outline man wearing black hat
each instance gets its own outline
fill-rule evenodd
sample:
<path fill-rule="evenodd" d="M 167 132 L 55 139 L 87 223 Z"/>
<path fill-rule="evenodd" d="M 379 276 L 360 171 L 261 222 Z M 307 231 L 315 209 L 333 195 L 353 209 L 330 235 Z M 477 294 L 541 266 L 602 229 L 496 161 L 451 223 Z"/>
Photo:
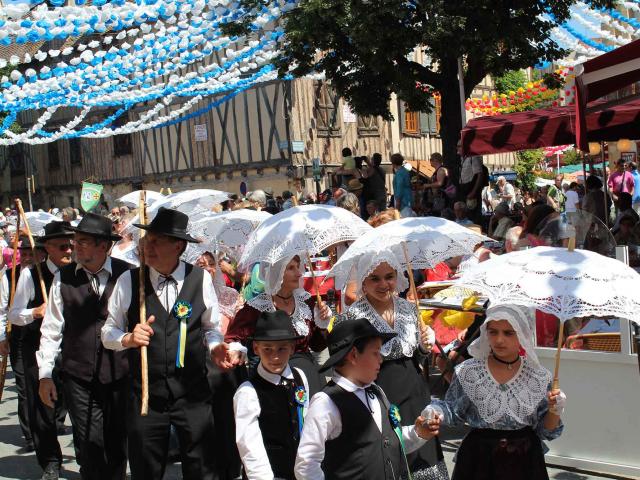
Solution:
<path fill-rule="evenodd" d="M 62 459 L 61 449 L 57 437 L 57 418 L 67 416 L 60 396 L 53 410 L 40 401 L 38 393 L 39 389 L 39 375 L 36 354 L 40 341 L 40 330 L 46 307 L 42 291 L 38 269 L 34 268 L 23 268 L 15 292 L 15 296 L 12 307 L 9 312 L 9 321 L 22 330 L 21 353 L 24 364 L 25 386 L 29 424 L 38 462 L 44 472 L 42 479 L 57 479 Z M 45 225 L 45 235 L 37 240 L 47 253 L 47 260 L 39 264 L 45 289 L 49 291 L 55 274 L 60 268 L 71 263 L 73 247 L 71 240 L 73 233 L 69 230 L 72 226 L 67 222 L 55 221 Z M 53 377 L 59 391 L 61 386 L 57 369 L 53 369 Z M 21 261 L 25 258 L 23 253 Z"/>
<path fill-rule="evenodd" d="M 405 455 L 416 450 L 438 433 L 439 419 L 428 420 L 422 417 L 417 418 L 414 426 L 401 427 L 398 407 L 390 405 L 384 392 L 374 382 L 379 372 L 382 361 L 380 350 L 384 343 L 397 334 L 379 332 L 366 318 L 339 322 L 328 336 L 330 357 L 319 371 L 325 371 L 332 367 L 336 370 L 331 382 L 320 392 L 314 396 L 305 419 L 305 424 L 297 454 L 295 469 L 296 478 L 300 480 L 349 479 L 386 480 L 409 477 Z"/>
<path fill-rule="evenodd" d="M 0 355 L 4 356 L 9 354 L 12 370 L 14 374 L 18 399 L 18 419 L 25 441 L 24 452 L 30 452 L 34 450 L 33 440 L 29 423 L 27 396 L 25 381 L 23 355 L 22 349 L 23 327 L 13 325 L 10 339 L 8 342 L 5 335 L 8 318 L 8 309 L 10 304 L 12 269 L 6 268 L 0 277 Z M 43 254 L 40 248 L 36 248 L 35 257 L 27 237 L 22 237 L 19 242 L 20 264 L 16 266 L 15 273 L 16 287 L 19 281 L 21 270 L 26 270 L 36 262 L 42 260 Z"/>
<path fill-rule="evenodd" d="M 102 339 L 106 348 L 118 351 L 129 349 L 133 387 L 129 406 L 128 433 L 130 468 L 134 480 L 163 478 L 167 460 L 170 425 L 175 427 L 180 445 L 183 478 L 187 480 L 206 480 L 215 478 L 214 465 L 215 454 L 211 450 L 214 440 L 211 392 L 206 375 L 206 355 L 210 352 L 217 364 L 227 368 L 232 366 L 219 326 L 219 315 L 216 296 L 211 276 L 199 268 L 181 261 L 180 257 L 190 242 L 198 242 L 187 233 L 188 216 L 175 210 L 160 208 L 150 225 L 134 225 L 147 231 L 143 241 L 143 257 L 145 265 L 145 307 L 149 322 L 144 325 L 139 323 L 139 270 L 135 269 L 120 278 L 109 306 L 109 318 L 102 331 Z M 140 346 L 147 346 L 149 394 L 149 415 L 141 416 L 141 383 Z"/>
<path fill-rule="evenodd" d="M 64 392 L 73 428 L 74 447 L 82 479 L 123 479 L 126 473 L 126 400 L 128 388 L 128 362 L 124 353 L 105 350 L 100 341 L 100 331 L 107 317 L 107 305 L 117 279 L 132 266 L 108 255 L 113 242 L 121 238 L 112 233 L 112 223 L 108 218 L 88 212 L 77 227 L 73 227 L 76 261 L 61 268 L 54 276 L 41 329 L 40 348 L 37 354 L 40 382 L 40 398 L 44 404 L 52 408 L 57 397 L 57 390 L 51 375 L 56 358 L 60 354 Z"/>

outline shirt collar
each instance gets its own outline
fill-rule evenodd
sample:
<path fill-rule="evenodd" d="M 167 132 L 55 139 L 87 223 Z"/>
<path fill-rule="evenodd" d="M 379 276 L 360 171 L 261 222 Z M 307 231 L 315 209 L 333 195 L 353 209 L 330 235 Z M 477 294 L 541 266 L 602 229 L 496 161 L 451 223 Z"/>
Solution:
<path fill-rule="evenodd" d="M 260 362 L 257 368 L 257 373 L 265 380 L 275 385 L 279 385 L 282 377 L 289 379 L 293 379 L 293 375 L 290 367 L 288 364 L 282 374 L 276 374 L 268 372 L 263 366 Z"/>
<path fill-rule="evenodd" d="M 348 392 L 353 393 L 357 392 L 359 390 L 364 390 L 374 384 L 372 383 L 361 387 L 357 385 L 353 382 L 337 373 L 334 373 L 332 378 L 333 382 Z"/>
<path fill-rule="evenodd" d="M 111 276 L 112 274 L 112 265 L 110 256 L 107 256 L 105 261 L 101 268 L 96 272 L 95 273 L 97 274 L 104 270 L 105 271 Z M 80 269 L 84 269 L 87 273 L 91 273 L 80 263 L 76 264 L 76 270 L 75 268 L 76 274 Z"/>
<path fill-rule="evenodd" d="M 54 274 L 58 272 L 59 269 L 48 257 L 45 263 L 48 269 L 49 269 L 50 273 Z"/>
<path fill-rule="evenodd" d="M 177 267 L 170 275 L 176 282 L 182 282 L 185 277 L 185 263 L 180 260 Z M 150 278 L 152 285 L 157 286 L 159 282 L 160 273 L 152 267 L 148 266 Z"/>

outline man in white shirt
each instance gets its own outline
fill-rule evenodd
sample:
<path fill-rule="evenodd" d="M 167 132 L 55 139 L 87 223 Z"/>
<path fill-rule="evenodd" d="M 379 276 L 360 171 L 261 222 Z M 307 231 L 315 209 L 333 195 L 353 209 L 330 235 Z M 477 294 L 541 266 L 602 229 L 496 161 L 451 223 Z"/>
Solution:
<path fill-rule="evenodd" d="M 320 480 L 335 478 L 346 478 L 376 480 L 387 480 L 408 477 L 407 466 L 405 455 L 419 449 L 425 442 L 438 434 L 439 419 L 417 418 L 414 426 L 401 426 L 397 407 L 390 405 L 382 389 L 373 383 L 378 374 L 382 358 L 380 350 L 383 343 L 393 338 L 397 334 L 378 332 L 366 318 L 341 322 L 333 328 L 328 338 L 330 357 L 322 367 L 321 372 L 334 367 L 335 373 L 330 383 L 320 392 L 313 396 L 306 419 L 296 458 L 295 475 L 298 480 Z"/>
<path fill-rule="evenodd" d="M 70 231 L 71 225 L 67 222 L 54 221 L 45 226 L 45 235 L 38 240 L 43 244 L 48 257 L 46 261 L 39 263 L 39 268 L 23 268 L 15 291 L 15 295 L 8 317 L 14 327 L 22 327 L 20 349 L 24 364 L 25 386 L 29 426 L 33 439 L 37 460 L 44 472 L 42 478 L 46 480 L 57 479 L 62 461 L 62 453 L 57 437 L 57 418 L 64 420 L 66 412 L 60 395 L 53 409 L 41 402 L 39 396 L 39 374 L 36 356 L 40 341 L 40 331 L 46 308 L 45 294 L 50 290 L 54 276 L 59 269 L 72 262 L 73 247 L 71 240 L 74 234 Z M 62 388 L 57 368 L 52 373 L 57 392 Z"/>
<path fill-rule="evenodd" d="M 76 262 L 62 267 L 54 276 L 41 329 L 40 348 L 36 354 L 39 368 L 40 386 L 39 396 L 44 404 L 53 408 L 58 396 L 52 374 L 58 355 L 64 376 L 63 389 L 73 428 L 74 446 L 82 478 L 94 478 L 120 480 L 125 477 L 127 464 L 126 443 L 126 403 L 128 393 L 128 363 L 125 353 L 105 350 L 100 342 L 100 331 L 107 317 L 107 304 L 118 277 L 131 268 L 130 264 L 108 256 L 112 243 L 121 238 L 112 233 L 113 227 L 111 219 L 88 212 L 77 227 L 73 227 Z"/>
<path fill-rule="evenodd" d="M 506 202 L 510 210 L 512 209 L 515 202 L 515 191 L 514 186 L 507 182 L 505 176 L 500 176 L 497 180 L 498 192 L 499 202 Z"/>
<path fill-rule="evenodd" d="M 180 444 L 182 471 L 184 480 L 209 480 L 215 478 L 215 453 L 209 450 L 215 442 L 210 388 L 206 376 L 205 355 L 210 354 L 215 363 L 224 368 L 231 368 L 233 364 L 219 327 L 219 313 L 217 300 L 211 276 L 200 268 L 181 261 L 180 257 L 189 243 L 198 242 L 187 233 L 188 217 L 182 212 L 161 207 L 150 225 L 134 225 L 148 232 L 143 240 L 143 259 L 145 266 L 145 306 L 148 319 L 146 324 L 140 324 L 140 269 L 135 269 L 120 278 L 109 304 L 109 318 L 102 330 L 102 342 L 107 349 L 129 354 L 130 372 L 133 382 L 128 411 L 128 443 L 132 480 L 163 478 L 167 461 L 169 431 L 174 425 Z M 147 346 L 149 399 L 147 416 L 141 416 L 141 391 L 142 379 L 139 347 Z"/>

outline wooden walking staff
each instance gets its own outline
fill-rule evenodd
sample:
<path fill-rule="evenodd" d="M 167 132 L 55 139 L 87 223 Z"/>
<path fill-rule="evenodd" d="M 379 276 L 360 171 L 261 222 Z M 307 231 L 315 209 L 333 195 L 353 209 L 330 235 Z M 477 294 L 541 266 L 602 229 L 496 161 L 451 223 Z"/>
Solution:
<path fill-rule="evenodd" d="M 561 352 L 564 341 L 564 321 L 560 320 L 557 348 L 555 358 L 554 374 L 553 377 L 552 390 L 556 390 L 560 388 L 559 385 L 559 372 Z M 567 248 L 569 252 L 573 252 L 575 250 L 576 242 L 575 236 L 569 237 Z"/>
<path fill-rule="evenodd" d="M 9 310 L 11 308 L 15 297 L 16 281 L 16 276 L 17 258 L 21 216 L 18 215 L 16 227 L 16 233 L 13 244 L 12 268 L 11 277 L 11 281 L 10 302 L 8 308 Z M 5 355 L 0 364 L 0 401 L 2 400 L 8 363 L 9 355 Z M 9 343 L 11 334 L 11 323 L 7 320 L 5 340 Z M 17 198 L 16 205 L 21 201 Z"/>
<path fill-rule="evenodd" d="M 145 289 L 146 281 L 144 255 L 144 249 L 142 244 L 142 240 L 145 234 L 145 230 L 140 228 L 139 254 L 140 258 L 139 279 L 139 310 L 140 314 L 139 321 L 143 325 L 147 323 L 146 308 Z M 148 387 L 148 369 L 147 346 L 140 346 L 141 366 L 141 415 L 145 417 L 148 413 L 148 400 L 149 396 Z M 138 215 L 141 225 L 146 225 L 146 194 L 144 190 L 140 190 L 139 209 Z"/>
<path fill-rule="evenodd" d="M 16 202 L 20 218 L 24 221 L 26 231 L 32 251 L 33 251 L 35 267 L 39 277 L 39 281 L 43 299 L 44 303 L 48 303 L 48 295 L 46 287 L 42 273 L 41 264 L 37 261 L 35 245 L 34 239 L 24 211 L 22 205 L 21 201 L 18 199 Z"/>

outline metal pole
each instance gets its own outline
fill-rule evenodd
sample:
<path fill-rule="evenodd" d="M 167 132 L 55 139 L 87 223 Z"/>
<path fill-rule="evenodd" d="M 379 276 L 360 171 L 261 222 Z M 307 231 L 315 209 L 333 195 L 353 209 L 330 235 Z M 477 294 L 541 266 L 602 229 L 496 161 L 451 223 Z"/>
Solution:
<path fill-rule="evenodd" d="M 461 120 L 461 127 L 464 128 L 466 124 L 465 96 L 464 77 L 463 58 L 459 56 L 458 61 L 458 74 L 459 92 L 460 98 Z"/>
<path fill-rule="evenodd" d="M 603 171 L 603 192 L 604 200 L 605 220 L 605 224 L 607 228 L 609 228 L 610 212 L 608 208 L 607 209 L 608 203 L 607 201 L 608 197 L 607 170 L 607 165 L 605 164 L 604 143 L 605 142 L 601 142 L 601 164 Z"/>

